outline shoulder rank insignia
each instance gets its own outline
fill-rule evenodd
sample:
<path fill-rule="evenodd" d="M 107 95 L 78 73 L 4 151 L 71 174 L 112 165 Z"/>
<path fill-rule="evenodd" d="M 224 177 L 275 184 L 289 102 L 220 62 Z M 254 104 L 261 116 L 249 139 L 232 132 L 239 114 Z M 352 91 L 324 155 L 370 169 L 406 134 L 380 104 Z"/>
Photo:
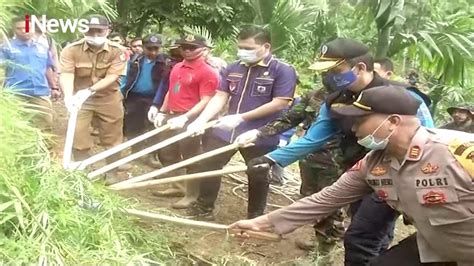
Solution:
<path fill-rule="evenodd" d="M 431 164 L 432 163 L 430 163 L 426 164 L 423 168 L 422 166 L 421 171 L 425 174 L 432 174 L 437 172 L 439 168 L 439 166 Z"/>
<path fill-rule="evenodd" d="M 387 173 L 387 171 L 384 167 L 380 166 L 377 166 L 373 168 L 370 173 L 375 176 L 381 176 Z"/>
<path fill-rule="evenodd" d="M 446 203 L 446 196 L 445 194 L 441 192 L 429 191 L 429 192 L 423 195 L 423 197 L 422 197 L 425 204 L 437 204 Z"/>
<path fill-rule="evenodd" d="M 456 139 L 449 144 L 449 149 L 455 158 L 467 172 L 470 176 L 473 181 L 474 181 L 474 142 L 464 142 L 460 139 Z"/>
<path fill-rule="evenodd" d="M 421 148 L 417 145 L 411 147 L 408 153 L 408 157 L 411 159 L 415 159 L 419 158 L 419 157 L 421 153 Z"/>

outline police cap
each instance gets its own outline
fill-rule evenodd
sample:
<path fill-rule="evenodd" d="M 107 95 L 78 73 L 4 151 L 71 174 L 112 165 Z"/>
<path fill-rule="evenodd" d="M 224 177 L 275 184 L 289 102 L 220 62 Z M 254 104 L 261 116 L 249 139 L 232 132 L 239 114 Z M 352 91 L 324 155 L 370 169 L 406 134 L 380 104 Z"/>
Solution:
<path fill-rule="evenodd" d="M 381 86 L 363 90 L 359 95 L 356 101 L 349 105 L 337 105 L 332 107 L 332 111 L 337 114 L 343 116 L 362 116 L 375 113 L 388 114 L 411 115 L 416 115 L 420 104 L 420 102 L 413 97 L 405 88 L 391 85 L 387 86 Z"/>
<path fill-rule="evenodd" d="M 161 47 L 162 45 L 162 37 L 158 34 L 150 34 L 152 35 L 148 35 L 143 41 L 144 46 L 147 47 Z"/>
<path fill-rule="evenodd" d="M 87 24 L 89 28 L 106 29 L 110 28 L 110 24 L 107 18 L 104 16 L 96 14 L 92 14 L 94 15 L 90 15 L 87 19 L 88 20 L 88 24 Z"/>
<path fill-rule="evenodd" d="M 190 45 L 198 47 L 211 47 L 208 43 L 208 41 L 202 36 L 195 34 L 186 34 L 188 35 L 184 35 L 181 39 L 176 42 L 176 44 L 180 46 L 185 45 Z"/>
<path fill-rule="evenodd" d="M 320 53 L 316 60 L 309 68 L 310 69 L 318 71 L 323 71 L 328 70 L 337 66 L 343 63 L 344 61 L 367 54 L 369 52 L 369 48 L 365 45 L 358 41 L 352 39 L 342 38 L 337 38 L 333 40 L 323 44 L 320 48 Z"/>

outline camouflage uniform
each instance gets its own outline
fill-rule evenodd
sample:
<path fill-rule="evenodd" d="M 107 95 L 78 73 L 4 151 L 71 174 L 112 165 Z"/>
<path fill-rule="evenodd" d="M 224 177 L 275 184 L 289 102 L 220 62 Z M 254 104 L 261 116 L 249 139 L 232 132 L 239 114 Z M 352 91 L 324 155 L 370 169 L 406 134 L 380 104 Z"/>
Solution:
<path fill-rule="evenodd" d="M 474 133 L 474 108 L 468 105 L 465 106 L 453 107 L 448 108 L 448 113 L 452 114 L 455 109 L 469 111 L 471 114 L 470 118 L 465 122 L 461 124 L 457 124 L 453 121 L 444 125 L 440 128 L 447 129 L 462 131 L 469 133 Z"/>
<path fill-rule="evenodd" d="M 302 182 L 300 192 L 303 197 L 308 196 L 319 191 L 335 182 L 341 174 L 351 166 L 344 163 L 345 161 L 341 147 L 339 137 L 336 137 L 327 143 L 325 148 L 317 153 L 308 154 L 305 159 L 299 161 L 299 165 Z M 276 135 L 284 132 L 301 124 L 305 130 L 314 122 L 325 97 L 329 91 L 324 88 L 319 90 L 313 90 L 303 95 L 300 103 L 296 104 L 287 112 L 277 119 L 268 123 L 263 127 L 259 128 L 260 133 L 259 137 L 264 137 Z M 330 249 L 328 246 L 332 246 L 336 240 L 342 237 L 344 232 L 342 211 L 337 212 L 323 220 L 314 226 L 319 245 L 319 249 L 320 253 Z"/>

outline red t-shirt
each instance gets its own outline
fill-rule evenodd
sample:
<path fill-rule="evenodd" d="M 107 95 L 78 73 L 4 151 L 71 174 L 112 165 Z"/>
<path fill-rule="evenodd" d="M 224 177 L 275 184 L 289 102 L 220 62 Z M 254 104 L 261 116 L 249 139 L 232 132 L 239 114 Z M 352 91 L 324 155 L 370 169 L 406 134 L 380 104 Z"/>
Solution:
<path fill-rule="evenodd" d="M 168 110 L 176 112 L 186 112 L 193 108 L 201 99 L 204 96 L 213 96 L 215 93 L 218 86 L 219 76 L 217 72 L 202 59 L 198 59 L 198 60 L 191 62 L 184 61 L 179 63 L 174 66 L 170 74 L 170 78 L 168 94 Z"/>

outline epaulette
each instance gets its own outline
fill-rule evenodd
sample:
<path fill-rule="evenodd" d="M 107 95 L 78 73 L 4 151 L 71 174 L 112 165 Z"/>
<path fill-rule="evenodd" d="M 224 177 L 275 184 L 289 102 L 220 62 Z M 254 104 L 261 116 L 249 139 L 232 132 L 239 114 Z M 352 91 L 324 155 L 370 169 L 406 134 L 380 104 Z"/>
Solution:
<path fill-rule="evenodd" d="M 455 139 L 451 142 L 450 142 L 448 147 L 450 151 L 461 166 L 467 171 L 470 177 L 474 182 L 474 141 L 467 142 L 460 139 Z"/>

